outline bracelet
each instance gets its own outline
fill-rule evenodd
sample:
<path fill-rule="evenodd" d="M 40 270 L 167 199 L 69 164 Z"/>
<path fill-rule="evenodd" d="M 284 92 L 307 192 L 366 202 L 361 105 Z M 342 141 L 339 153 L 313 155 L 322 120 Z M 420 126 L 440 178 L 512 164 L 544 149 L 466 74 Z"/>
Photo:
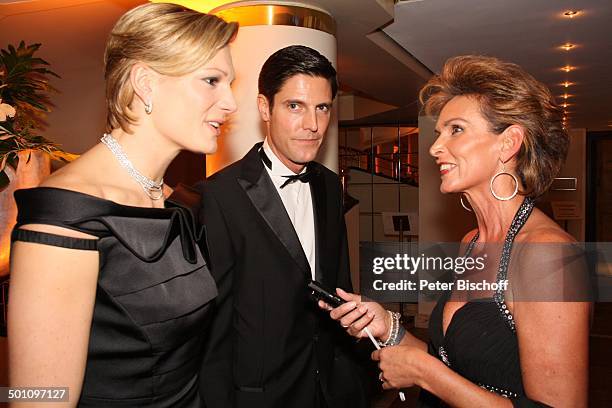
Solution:
<path fill-rule="evenodd" d="M 401 314 L 396 312 L 387 311 L 391 318 L 391 325 L 389 329 L 389 334 L 386 341 L 383 342 L 379 341 L 379 346 L 384 347 L 398 345 L 403 338 L 406 332 L 400 322 Z"/>
<path fill-rule="evenodd" d="M 387 339 L 385 342 L 379 341 L 379 345 L 382 347 L 386 346 L 388 342 L 391 338 L 393 333 L 394 327 L 394 317 L 393 312 L 389 311 L 391 310 L 386 310 L 389 315 L 391 322 L 391 323 L 389 327 L 389 331 L 386 338 Z"/>
<path fill-rule="evenodd" d="M 406 333 L 406 329 L 400 324 L 399 326 L 399 330 L 397 338 L 395 344 L 392 345 L 399 345 L 404 337 Z"/>

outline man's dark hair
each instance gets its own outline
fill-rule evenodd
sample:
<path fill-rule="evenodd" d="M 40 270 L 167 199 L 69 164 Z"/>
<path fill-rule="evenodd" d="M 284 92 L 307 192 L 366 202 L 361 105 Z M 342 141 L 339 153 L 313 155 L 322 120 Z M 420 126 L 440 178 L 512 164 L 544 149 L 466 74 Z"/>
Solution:
<path fill-rule="evenodd" d="M 293 45 L 278 50 L 267 59 L 261 70 L 258 81 L 258 89 L 260 94 L 264 95 L 267 99 L 271 109 L 274 102 L 274 97 L 280 90 L 286 81 L 295 75 L 302 74 L 314 77 L 322 77 L 326 79 L 330 82 L 332 93 L 332 100 L 336 95 L 338 86 L 336 75 L 336 71 L 328 59 L 317 51 L 309 47 L 298 45 Z"/>

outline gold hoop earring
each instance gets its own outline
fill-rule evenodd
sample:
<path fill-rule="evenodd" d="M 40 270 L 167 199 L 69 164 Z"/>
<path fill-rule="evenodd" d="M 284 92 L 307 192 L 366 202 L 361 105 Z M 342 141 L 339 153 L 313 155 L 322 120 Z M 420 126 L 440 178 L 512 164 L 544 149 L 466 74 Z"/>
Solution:
<path fill-rule="evenodd" d="M 152 101 L 147 101 L 144 106 L 145 112 L 148 116 L 149 115 L 152 113 L 153 107 Z"/>
<path fill-rule="evenodd" d="M 464 194 L 461 194 L 460 197 L 460 203 L 463 208 L 467 211 L 469 212 L 473 212 L 473 210 L 466 205 L 463 200 Z"/>
<path fill-rule="evenodd" d="M 490 185 L 490 190 L 493 196 L 498 200 L 502 201 L 506 201 L 510 200 L 516 196 L 518 192 L 518 187 L 519 185 L 517 177 L 511 173 L 506 171 L 504 162 L 500 159 L 501 164 L 502 162 L 502 170 L 497 173 L 491 178 Z M 501 175 L 506 175 L 510 176 L 513 180 L 515 185 L 513 193 L 509 196 L 505 197 L 500 196 L 495 193 L 493 186 L 494 181 Z"/>

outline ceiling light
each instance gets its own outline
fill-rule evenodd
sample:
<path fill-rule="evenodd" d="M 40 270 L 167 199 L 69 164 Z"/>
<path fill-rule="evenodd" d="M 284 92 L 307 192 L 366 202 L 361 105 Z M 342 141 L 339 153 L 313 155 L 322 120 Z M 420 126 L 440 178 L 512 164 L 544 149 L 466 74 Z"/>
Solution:
<path fill-rule="evenodd" d="M 565 72 L 569 72 L 574 70 L 577 68 L 574 66 L 567 65 L 561 68 L 561 70 Z"/>
<path fill-rule="evenodd" d="M 576 47 L 576 45 L 571 43 L 565 43 L 567 44 L 563 44 L 560 48 L 561 48 L 566 51 L 568 51 Z"/>
<path fill-rule="evenodd" d="M 563 13 L 563 14 L 565 17 L 572 18 L 578 15 L 581 12 L 578 10 L 568 10 Z"/>
<path fill-rule="evenodd" d="M 569 104 L 565 102 L 565 104 L 564 102 L 561 106 L 564 108 L 566 108 L 570 105 Z"/>
<path fill-rule="evenodd" d="M 574 83 L 567 81 L 564 82 L 560 84 L 566 88 L 568 88 L 570 86 L 574 85 Z"/>

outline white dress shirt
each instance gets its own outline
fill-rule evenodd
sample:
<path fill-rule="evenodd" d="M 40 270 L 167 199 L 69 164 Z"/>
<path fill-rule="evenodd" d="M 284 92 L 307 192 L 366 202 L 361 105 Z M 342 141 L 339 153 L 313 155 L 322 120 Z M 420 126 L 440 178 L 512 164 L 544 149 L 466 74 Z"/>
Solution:
<path fill-rule="evenodd" d="M 263 148 L 265 153 L 270 160 L 272 165 L 270 170 L 264 163 L 264 166 L 281 198 L 288 215 L 293 225 L 309 264 L 312 278 L 315 279 L 315 248 L 315 234 L 314 213 L 310 185 L 309 183 L 305 183 L 298 180 L 285 186 L 281 190 L 280 186 L 287 180 L 284 176 L 294 175 L 295 173 L 286 167 L 273 152 L 269 146 L 266 138 L 263 144 Z M 305 167 L 302 172 L 306 171 Z"/>

